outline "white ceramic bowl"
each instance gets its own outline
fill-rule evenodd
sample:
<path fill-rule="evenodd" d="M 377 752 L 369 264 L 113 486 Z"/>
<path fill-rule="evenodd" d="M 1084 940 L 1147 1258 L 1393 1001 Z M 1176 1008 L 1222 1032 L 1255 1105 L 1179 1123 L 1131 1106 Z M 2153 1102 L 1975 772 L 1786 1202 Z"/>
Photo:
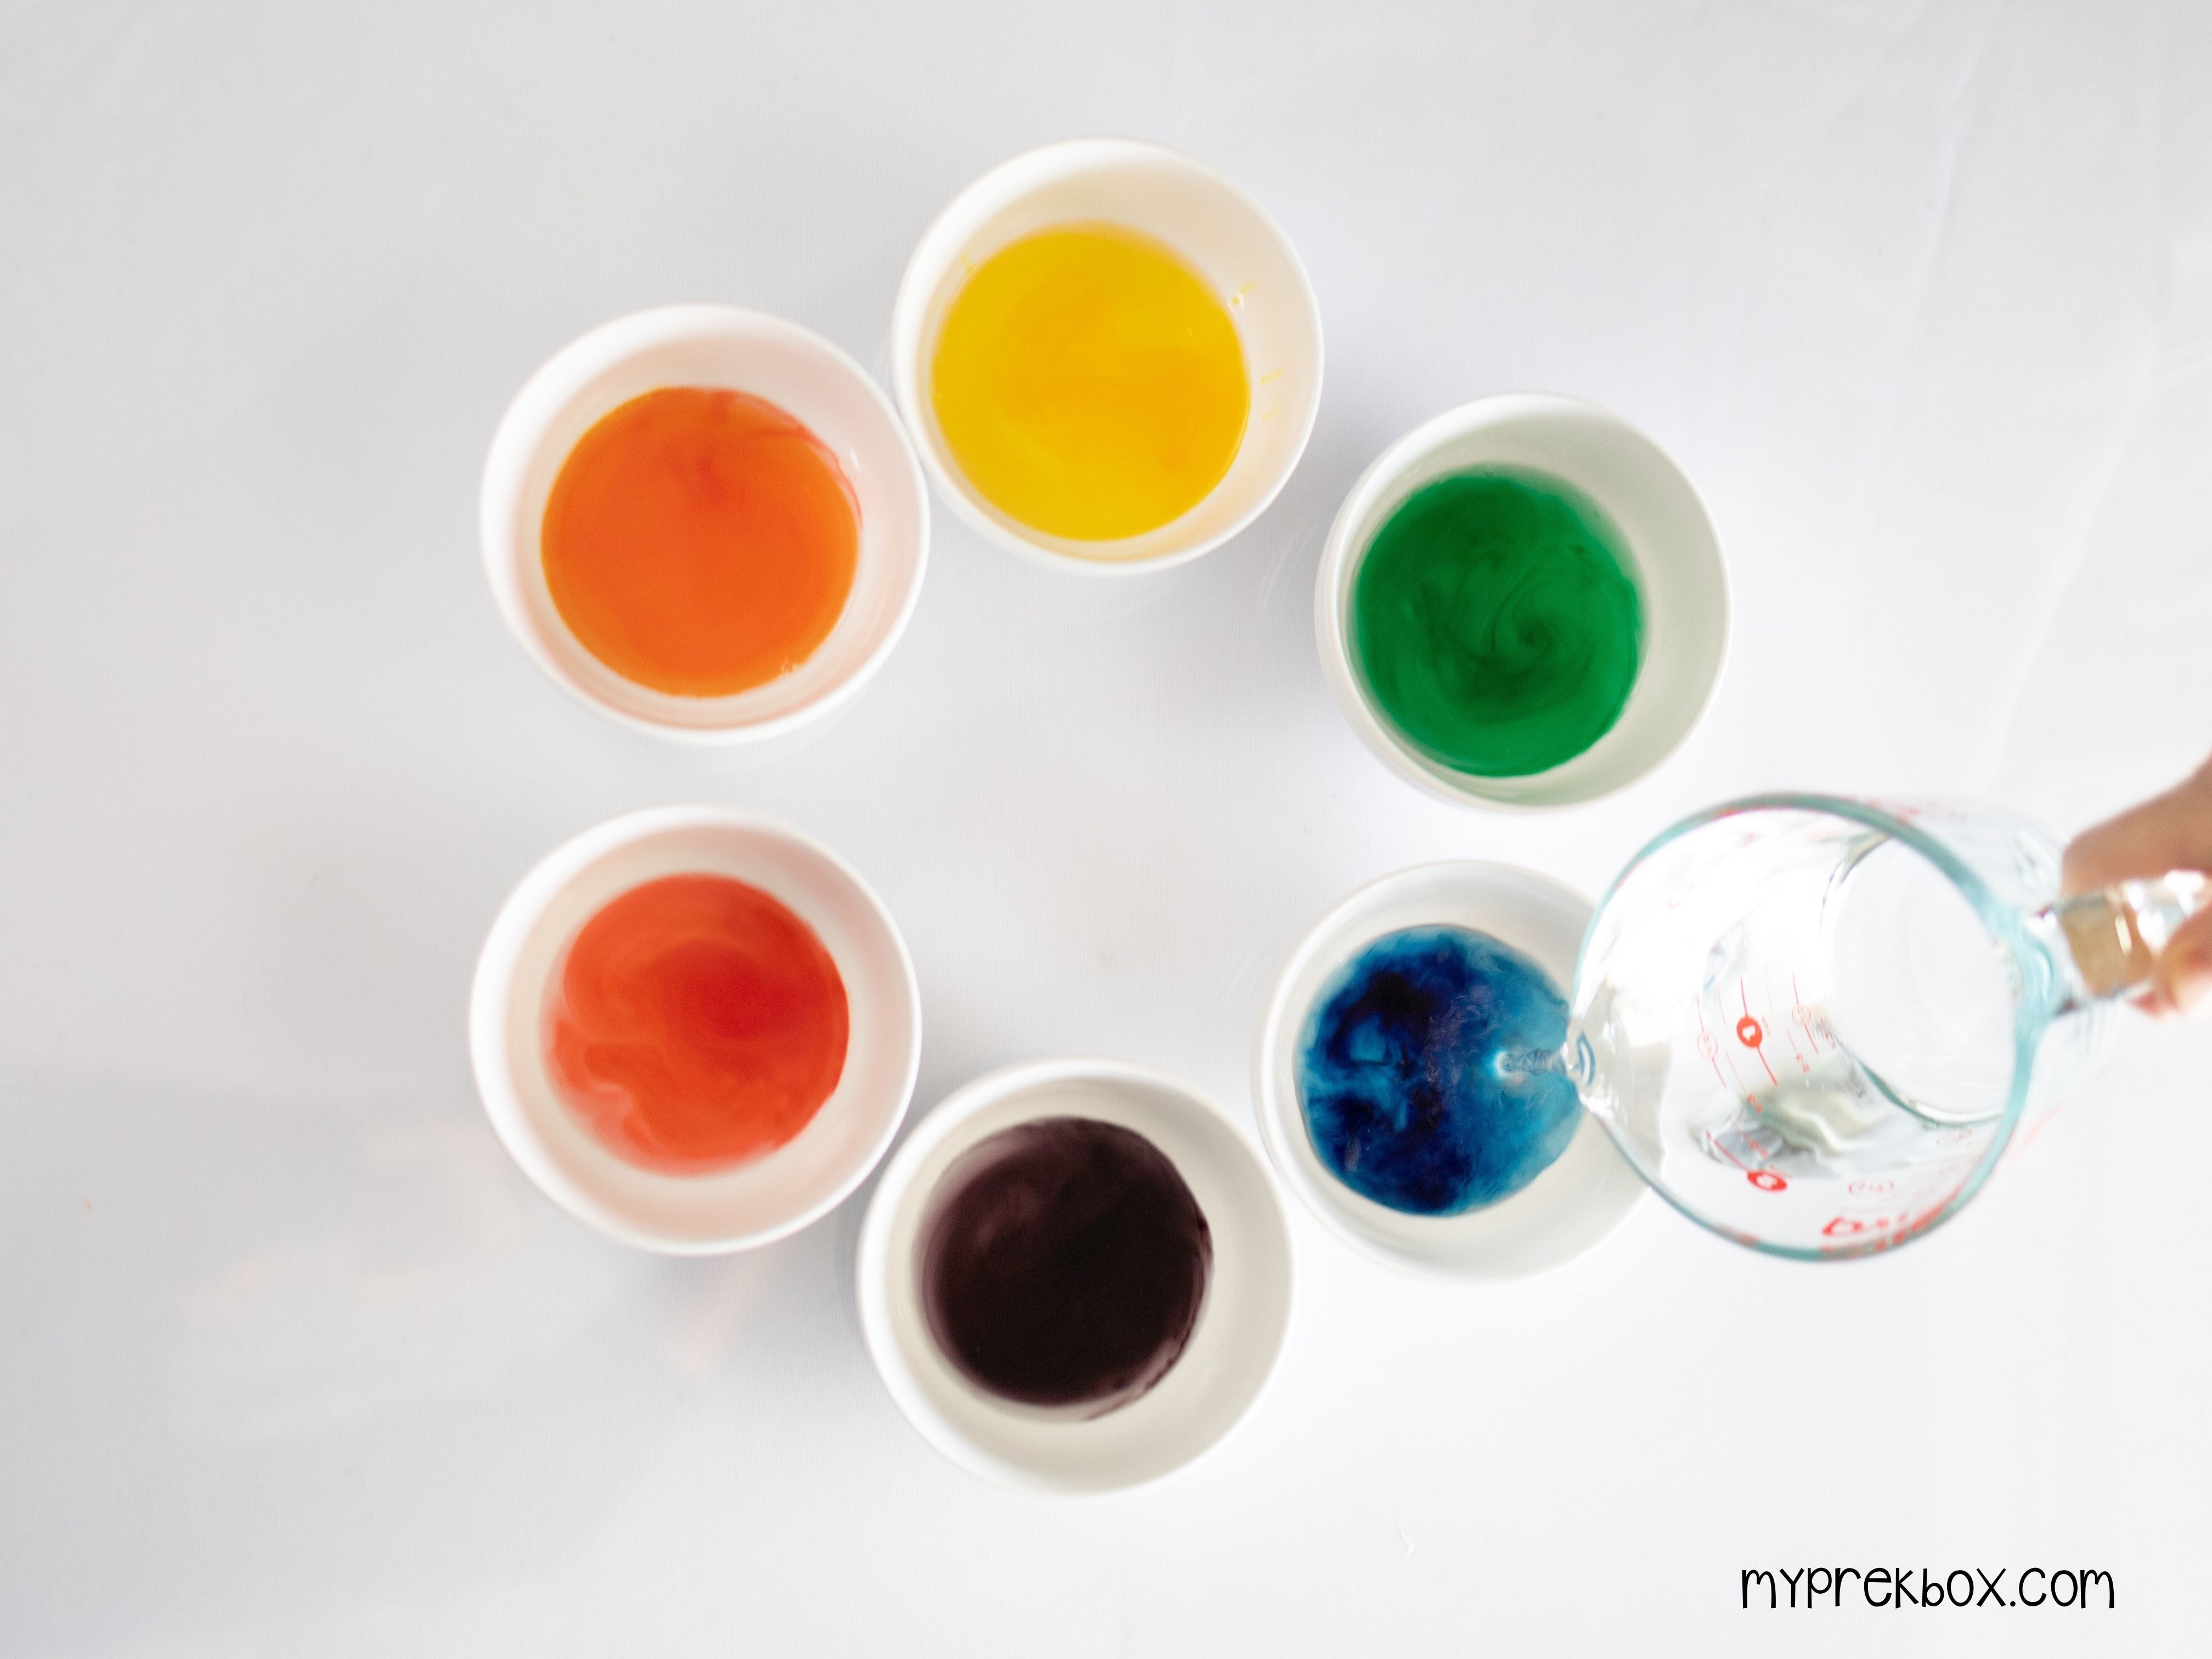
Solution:
<path fill-rule="evenodd" d="M 1297 1085 L 1297 1052 L 1313 1008 L 1330 981 L 1350 958 L 1382 935 L 1414 927 L 1457 926 L 1486 933 L 1534 958 L 1568 997 L 1591 904 L 1573 889 L 1531 871 L 1489 863 L 1453 862 L 1417 866 L 1385 877 L 1355 892 L 1321 920 L 1293 951 L 1278 979 L 1255 1044 L 1253 1085 L 1263 1142 L 1278 1172 L 1323 1224 L 1346 1243 L 1375 1260 L 1410 1273 L 1468 1280 L 1503 1280 L 1543 1272 L 1590 1249 L 1617 1226 L 1646 1189 L 1643 1180 L 1616 1149 L 1601 1124 L 1586 1112 L 1562 1155 L 1524 1188 L 1494 1204 L 1456 1216 L 1413 1216 L 1372 1201 L 1343 1183 L 1321 1162 L 1307 1131 Z"/>
<path fill-rule="evenodd" d="M 1692 486 L 1666 453 L 1637 428 L 1595 404 L 1553 394 L 1517 393 L 1482 398 L 1438 416 L 1393 444 L 1358 479 L 1340 508 L 1325 544 L 1315 593 L 1316 635 L 1325 678 L 1345 716 L 1370 749 L 1403 777 L 1447 800 L 1504 808 L 1547 808 L 1584 802 L 1622 788 L 1656 767 L 1686 738 L 1711 702 L 1725 655 L 1729 607 L 1725 571 L 1713 527 Z M 1443 475 L 1485 465 L 1514 466 L 1547 473 L 1575 486 L 1604 508 L 1626 544 L 1644 609 L 1644 659 L 1626 703 L 1615 724 L 1588 750 L 1546 772 L 1486 779 L 1456 772 L 1413 749 L 1372 702 L 1352 659 L 1347 632 L 1354 579 L 1368 546 L 1394 510 L 1417 489 Z"/>
<path fill-rule="evenodd" d="M 501 614 L 530 656 L 564 690 L 622 723 L 672 739 L 726 744 L 779 738 L 846 703 L 883 663 L 905 627 L 921 589 L 929 533 L 926 490 L 912 447 L 886 397 L 854 361 L 818 335 L 781 319 L 720 305 L 678 305 L 640 313 L 599 326 L 559 352 L 527 380 L 499 423 L 485 466 L 480 502 L 480 537 L 488 574 Z M 806 425 L 836 456 L 857 497 L 861 530 L 852 592 L 830 635 L 802 664 L 774 681 L 726 697 L 685 697 L 661 692 L 623 678 L 575 639 L 555 606 L 544 575 L 539 534 L 550 489 L 574 444 L 598 421 L 625 401 L 670 386 L 738 390 L 775 404 Z"/>
<path fill-rule="evenodd" d="M 769 820 L 728 809 L 689 805 L 637 811 L 595 827 L 555 850 L 523 878 L 495 921 L 476 970 L 470 1014 L 471 1054 L 480 1093 L 496 1133 L 526 1173 L 550 1197 L 574 1215 L 625 1243 L 670 1254 L 711 1254 L 749 1249 L 788 1235 L 822 1216 L 853 1191 L 887 1150 L 911 1097 L 920 1055 L 921 1010 L 913 967 L 891 917 L 855 872 L 811 838 Z M 835 1091 L 798 1137 L 761 1158 L 732 1170 L 685 1176 L 647 1170 L 623 1161 L 592 1139 L 556 1098 L 547 1068 L 544 1022 L 550 988 L 578 930 L 611 899 L 649 880 L 690 872 L 731 876 L 765 890 L 805 920 L 832 956 L 847 991 L 850 1030 L 845 1066 Z"/>
<path fill-rule="evenodd" d="M 1181 153 L 1139 141 L 1095 138 L 1052 143 L 1002 163 L 962 191 L 927 231 L 910 259 L 895 304 L 892 351 L 897 402 L 941 499 L 990 542 L 1056 567 L 1108 574 L 1156 571 L 1192 560 L 1231 538 L 1269 504 L 1293 470 L 1309 438 L 1318 408 L 1323 362 L 1320 313 L 1304 267 L 1283 232 L 1259 204 L 1229 181 Z M 1109 542 L 1055 537 L 1023 526 L 987 502 L 969 486 L 943 440 L 928 392 L 936 337 L 945 311 L 974 267 L 1008 243 L 1048 227 L 1079 221 L 1109 222 L 1146 234 L 1173 248 L 1229 301 L 1252 380 L 1250 416 L 1242 444 L 1227 475 L 1201 502 L 1172 522 L 1141 536 Z"/>
<path fill-rule="evenodd" d="M 1062 1492 L 1103 1491 L 1140 1484 L 1178 1468 L 1214 1444 L 1249 1409 L 1273 1369 L 1288 1323 L 1291 1274 L 1287 1221 L 1258 1155 L 1218 1109 L 1183 1083 L 1142 1067 L 1101 1060 L 1063 1060 L 1019 1065 L 984 1076 L 957 1091 L 927 1116 L 890 1162 L 870 1204 L 857 1252 L 858 1301 L 866 1343 L 892 1399 L 925 1438 L 958 1465 L 1013 1488 Z M 1155 1387 L 1127 1405 L 1091 1419 L 1029 1409 L 994 1398 L 969 1382 L 945 1359 L 928 1328 L 919 1296 L 920 1228 L 939 1182 L 954 1160 L 980 1140 L 1019 1122 L 1068 1115 L 1121 1125 L 1143 1135 L 1172 1161 L 1206 1218 L 1213 1250 L 1212 1272 L 1196 1327 L 1183 1353 Z"/>

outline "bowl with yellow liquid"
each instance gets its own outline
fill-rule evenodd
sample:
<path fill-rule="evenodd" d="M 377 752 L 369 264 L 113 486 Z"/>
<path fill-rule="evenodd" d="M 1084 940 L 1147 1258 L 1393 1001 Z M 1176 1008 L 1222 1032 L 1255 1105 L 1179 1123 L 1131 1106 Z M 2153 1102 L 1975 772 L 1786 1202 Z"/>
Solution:
<path fill-rule="evenodd" d="M 1301 456 L 1318 408 L 1323 355 L 1318 308 L 1302 264 L 1279 226 L 1239 188 L 1182 154 L 1135 140 L 1087 139 L 1055 143 L 1007 161 L 963 191 L 925 234 L 907 269 L 895 307 L 893 347 L 897 404 L 939 494 L 960 518 L 999 546 L 1051 564 L 1105 574 L 1157 570 L 1194 559 L 1236 535 L 1273 499 Z"/>

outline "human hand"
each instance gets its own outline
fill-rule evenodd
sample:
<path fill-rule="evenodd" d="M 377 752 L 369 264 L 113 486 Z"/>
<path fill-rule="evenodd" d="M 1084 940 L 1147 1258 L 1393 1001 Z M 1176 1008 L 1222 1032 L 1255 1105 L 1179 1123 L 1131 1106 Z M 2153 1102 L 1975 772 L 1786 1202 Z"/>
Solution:
<path fill-rule="evenodd" d="M 2212 759 L 2171 789 L 2080 834 L 2066 849 L 2063 865 L 2063 890 L 2067 896 L 2179 869 L 2212 872 Z M 2157 978 L 2137 1005 L 2154 1013 L 2187 1012 L 2201 1016 L 2212 1011 L 2212 908 L 2191 917 L 2168 942 L 2157 960 Z"/>

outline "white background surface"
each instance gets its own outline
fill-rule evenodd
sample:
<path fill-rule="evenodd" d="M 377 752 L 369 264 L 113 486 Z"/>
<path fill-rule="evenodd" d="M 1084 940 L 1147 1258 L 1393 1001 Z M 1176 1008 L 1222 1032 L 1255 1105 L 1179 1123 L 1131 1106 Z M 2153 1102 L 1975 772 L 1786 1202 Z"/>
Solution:
<path fill-rule="evenodd" d="M 2211 1640 L 2210 1030 L 2135 1028 L 2106 1079 L 1952 1227 L 1892 1259 L 1823 1270 L 1755 1260 L 1646 1203 L 1600 1252 L 1520 1288 L 1456 1291 L 1386 1277 L 1296 1216 L 1300 1301 L 1275 1384 L 1236 1435 L 1170 1483 L 1114 1500 L 1054 1504 L 998 1492 L 941 1462 L 899 1419 L 863 1358 L 848 1287 L 860 1202 L 780 1247 L 719 1262 L 658 1261 L 605 1243 L 553 1211 L 502 1158 L 472 1097 L 462 1036 L 472 955 L 507 886 L 556 841 L 629 806 L 696 799 L 766 809 L 827 838 L 878 885 L 917 957 L 927 1024 L 918 1112 L 988 1066 L 1086 1049 L 1168 1067 L 1245 1114 L 1249 1037 L 1275 962 L 1313 915 L 1374 874 L 1440 855 L 1522 860 L 1595 890 L 1650 832 L 1720 797 L 1778 786 L 1989 795 L 2070 830 L 2173 778 L 2212 744 L 2212 11 L 2197 3 L 1262 4 L 491 7 L 52 4 L 0 8 L 0 1652 L 35 1655 L 781 1653 L 2180 1653 Z M 907 251 L 953 191 L 1019 148 L 1094 131 L 1176 143 L 1249 186 L 1299 244 L 1322 301 L 1330 364 L 1318 432 L 1284 498 L 1240 541 L 1154 586 L 1103 587 L 1025 568 L 938 516 L 931 574 L 908 639 L 851 714 L 800 754 L 763 767 L 660 747 L 571 704 L 501 631 L 473 541 L 477 471 L 505 399 L 546 354 L 605 317 L 672 299 L 726 299 L 790 314 L 874 362 Z M 1431 804 L 1367 757 L 1325 698 L 1310 633 L 1310 580 L 1327 518 L 1365 460 L 1411 424 L 1474 394 L 1530 386 L 1591 396 L 1648 428 L 1705 491 L 1732 565 L 1737 632 L 1714 711 L 1673 763 L 1613 801 L 1510 820 Z M 1740 1612 L 1739 1569 L 1802 1563 L 2111 1570 L 2118 1612 Z"/>

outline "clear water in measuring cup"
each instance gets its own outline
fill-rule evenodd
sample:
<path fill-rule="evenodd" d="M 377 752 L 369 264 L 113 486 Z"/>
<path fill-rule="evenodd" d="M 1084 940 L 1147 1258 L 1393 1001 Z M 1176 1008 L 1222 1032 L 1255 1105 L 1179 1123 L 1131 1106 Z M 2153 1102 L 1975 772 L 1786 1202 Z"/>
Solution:
<path fill-rule="evenodd" d="M 2049 909 L 2058 891 L 2058 845 L 2032 825 L 1996 811 L 1890 805 L 1812 797 L 1772 797 L 1736 803 L 1682 824 L 1639 855 L 1601 903 L 1583 949 L 1565 1059 L 1586 1103 L 1647 1179 L 1692 1218 L 1741 1243 L 1782 1254 L 1820 1258 L 1868 1254 L 1923 1232 L 1969 1199 L 2020 1131 L 2083 1074 L 2102 1036 L 2099 1010 L 2085 1002 Z"/>

